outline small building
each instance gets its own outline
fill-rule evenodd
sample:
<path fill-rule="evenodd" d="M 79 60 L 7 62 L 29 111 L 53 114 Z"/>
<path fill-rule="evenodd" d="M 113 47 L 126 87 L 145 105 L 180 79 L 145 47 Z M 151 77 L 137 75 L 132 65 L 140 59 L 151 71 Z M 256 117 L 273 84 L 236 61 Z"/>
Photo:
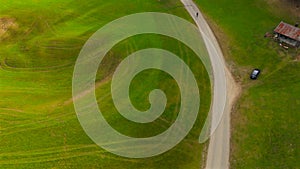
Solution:
<path fill-rule="evenodd" d="M 300 28 L 297 27 L 283 22 L 281 21 L 279 25 L 275 28 L 274 32 L 275 32 L 277 38 L 279 39 L 280 43 L 284 43 L 290 46 L 295 47 L 299 47 L 300 45 Z"/>

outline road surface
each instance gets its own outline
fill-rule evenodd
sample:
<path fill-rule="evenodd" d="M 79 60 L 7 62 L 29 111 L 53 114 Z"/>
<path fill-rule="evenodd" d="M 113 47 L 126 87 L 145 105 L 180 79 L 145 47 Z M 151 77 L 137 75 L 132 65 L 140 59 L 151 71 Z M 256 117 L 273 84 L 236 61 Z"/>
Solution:
<path fill-rule="evenodd" d="M 208 152 L 206 162 L 206 169 L 225 169 L 229 168 L 230 140 L 230 115 L 232 107 L 240 92 L 240 88 L 235 82 L 230 72 L 226 67 L 224 59 L 223 54 L 217 40 L 198 7 L 192 0 L 180 0 L 184 5 L 186 9 L 192 17 L 198 27 L 207 48 L 210 58 L 212 64 L 214 84 L 211 111 L 212 118 L 211 119 L 211 136 L 209 142 Z"/>

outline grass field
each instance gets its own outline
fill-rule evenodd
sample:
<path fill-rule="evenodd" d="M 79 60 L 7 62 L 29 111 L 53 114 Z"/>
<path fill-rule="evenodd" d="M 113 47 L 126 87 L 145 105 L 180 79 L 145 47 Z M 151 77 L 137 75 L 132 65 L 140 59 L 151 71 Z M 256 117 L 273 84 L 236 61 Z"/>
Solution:
<path fill-rule="evenodd" d="M 294 50 L 285 50 L 278 47 L 278 45 L 271 40 L 263 37 L 266 32 L 271 32 L 280 21 L 283 20 L 292 24 L 297 20 L 296 16 L 289 12 L 285 6 L 276 5 L 270 1 L 252 0 L 197 0 L 197 2 L 210 21 L 210 23 L 215 30 L 224 52 L 227 57 L 227 61 L 236 77 L 243 87 L 243 93 L 232 115 L 231 159 L 231 168 L 239 168 L 248 169 L 259 168 L 263 169 L 272 168 L 299 168 L 300 150 L 299 142 L 300 138 L 300 76 L 300 62 L 295 61 L 295 57 L 298 53 Z M 253 68 L 258 68 L 262 69 L 262 73 L 258 81 L 249 81 L 249 74 Z"/>
<path fill-rule="evenodd" d="M 58 1 L 43 0 L 39 1 L 33 0 L 16 1 L 0 0 L 0 18 L 6 18 L 14 25 L 8 29 L 4 36 L 0 36 L 0 144 L 0 168 L 112 168 L 126 168 L 130 169 L 137 168 L 170 168 L 174 169 L 179 168 L 198 169 L 201 165 L 203 145 L 198 144 L 198 138 L 207 112 L 210 106 L 210 86 L 207 74 L 201 62 L 190 49 L 172 38 L 155 35 L 140 35 L 125 40 L 113 48 L 103 61 L 104 69 L 98 70 L 97 80 L 109 77 L 96 91 L 97 97 L 105 116 L 111 125 L 124 134 L 136 137 L 145 137 L 155 135 L 167 129 L 176 118 L 180 103 L 180 98 L 178 86 L 170 76 L 162 72 L 151 70 L 142 72 L 132 81 L 131 92 L 132 102 L 138 109 L 145 110 L 149 107 L 148 98 L 149 91 L 156 88 L 165 90 L 168 100 L 167 108 L 162 117 L 152 123 L 143 125 L 129 122 L 117 113 L 113 105 L 110 94 L 110 75 L 123 58 L 135 51 L 150 47 L 155 47 L 169 50 L 181 57 L 190 67 L 196 76 L 201 94 L 201 107 L 197 121 L 191 132 L 178 146 L 160 156 L 146 159 L 129 159 L 115 156 L 95 145 L 83 131 L 77 119 L 72 102 L 70 102 L 72 90 L 72 75 L 75 62 L 81 48 L 87 39 L 102 26 L 115 19 L 125 15 L 139 12 L 154 11 L 172 13 L 191 20 L 179 1 L 165 0 L 160 1 L 154 0 L 141 1 L 133 0 L 113 0 L 109 1 L 99 0 L 77 1 L 72 0 Z"/>

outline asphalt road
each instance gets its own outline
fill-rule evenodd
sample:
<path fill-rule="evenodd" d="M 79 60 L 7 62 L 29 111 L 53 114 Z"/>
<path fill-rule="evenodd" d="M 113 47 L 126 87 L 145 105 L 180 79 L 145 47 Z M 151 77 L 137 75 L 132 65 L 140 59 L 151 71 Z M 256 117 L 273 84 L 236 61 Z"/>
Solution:
<path fill-rule="evenodd" d="M 196 4 L 191 0 L 180 0 L 184 5 L 186 9 L 192 17 L 197 25 L 204 41 L 211 61 L 213 72 L 213 90 L 212 105 L 210 111 L 211 115 L 210 124 L 210 137 L 207 157 L 206 162 L 206 169 L 225 169 L 229 168 L 230 140 L 230 113 L 232 109 L 233 104 L 239 94 L 240 89 L 235 82 L 231 74 L 226 67 L 223 54 L 216 38 Z"/>

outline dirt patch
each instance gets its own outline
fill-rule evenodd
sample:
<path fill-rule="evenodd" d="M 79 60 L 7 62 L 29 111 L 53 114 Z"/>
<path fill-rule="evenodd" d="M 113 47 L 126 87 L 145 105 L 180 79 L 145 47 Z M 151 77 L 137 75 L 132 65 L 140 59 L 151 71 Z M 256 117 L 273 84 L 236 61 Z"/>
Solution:
<path fill-rule="evenodd" d="M 300 55 L 298 55 L 295 59 L 296 62 L 299 62 L 300 60 Z"/>
<path fill-rule="evenodd" d="M 289 14 L 291 18 L 292 18 L 297 22 L 299 22 L 300 20 L 300 1 L 298 0 L 266 0 L 267 3 L 272 6 L 278 9 L 275 10 L 281 13 L 282 13 L 282 11 Z"/>
<path fill-rule="evenodd" d="M 16 23 L 15 19 L 7 17 L 2 17 L 4 18 L 0 18 L 0 41 L 8 37 L 9 37 L 10 34 L 10 30 L 14 30 L 18 28 L 18 24 Z"/>

